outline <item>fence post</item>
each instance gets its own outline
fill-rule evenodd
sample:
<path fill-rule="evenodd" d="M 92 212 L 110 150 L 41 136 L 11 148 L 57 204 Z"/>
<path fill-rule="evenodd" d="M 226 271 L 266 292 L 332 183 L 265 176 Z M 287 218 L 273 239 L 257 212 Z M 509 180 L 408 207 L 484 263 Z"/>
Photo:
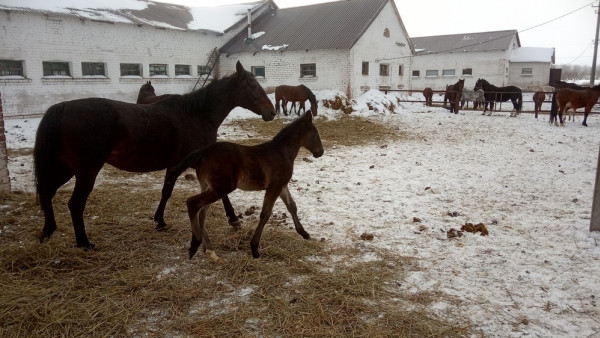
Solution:
<path fill-rule="evenodd" d="M 3 113 L 1 92 L 0 95 L 0 192 L 7 191 L 11 190 L 10 180 L 8 168 L 8 156 L 6 144 L 6 140 Z"/>

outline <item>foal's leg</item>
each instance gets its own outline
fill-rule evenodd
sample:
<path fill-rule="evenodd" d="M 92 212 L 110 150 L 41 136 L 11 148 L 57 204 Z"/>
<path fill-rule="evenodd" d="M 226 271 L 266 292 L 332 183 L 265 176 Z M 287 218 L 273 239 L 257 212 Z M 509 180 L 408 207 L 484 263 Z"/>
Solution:
<path fill-rule="evenodd" d="M 241 222 L 238 218 L 232 205 L 228 197 L 228 195 L 225 195 L 222 199 L 222 201 L 226 214 L 228 218 L 228 222 L 232 227 L 236 228 L 236 229 L 241 227 Z"/>
<path fill-rule="evenodd" d="M 288 211 L 291 213 L 297 233 L 301 235 L 305 239 L 310 239 L 310 236 L 305 230 L 301 224 L 297 215 L 297 209 L 296 204 L 292 197 L 290 193 L 287 185 L 281 190 L 280 197 L 286 206 Z"/>
<path fill-rule="evenodd" d="M 260 256 L 258 250 L 261 237 L 264 226 L 271 216 L 272 214 L 272 209 L 277 198 L 281 191 L 280 189 L 267 188 L 263 202 L 262 210 L 261 210 L 259 223 L 254 233 L 250 243 L 252 252 L 253 258 L 259 258 Z"/>
<path fill-rule="evenodd" d="M 218 200 L 219 196 L 213 190 L 205 190 L 201 194 L 190 197 L 187 202 L 188 215 L 190 219 L 192 232 L 192 237 L 189 250 L 189 256 L 191 260 L 202 243 L 205 255 L 215 262 L 221 262 L 221 260 L 214 252 L 205 228 L 205 221 L 208 210 L 211 204 Z"/>

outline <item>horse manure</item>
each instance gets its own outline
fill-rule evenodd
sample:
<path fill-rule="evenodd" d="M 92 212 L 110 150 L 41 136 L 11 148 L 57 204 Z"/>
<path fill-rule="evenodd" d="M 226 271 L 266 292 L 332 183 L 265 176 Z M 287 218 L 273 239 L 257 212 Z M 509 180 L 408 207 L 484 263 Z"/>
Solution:
<path fill-rule="evenodd" d="M 187 181 L 196 181 L 196 178 L 194 174 L 187 173 L 184 177 Z"/>
<path fill-rule="evenodd" d="M 370 233 L 362 233 L 360 237 L 361 239 L 366 241 L 370 241 L 374 239 L 374 235 Z"/>
<path fill-rule="evenodd" d="M 480 223 L 476 225 L 474 225 L 471 223 L 465 223 L 461 228 L 461 230 L 472 233 L 481 232 L 481 236 L 485 236 L 490 234 L 489 233 L 486 227 L 483 223 Z"/>
<path fill-rule="evenodd" d="M 453 217 L 458 217 L 460 214 L 458 212 L 454 211 L 450 212 L 449 210 L 447 213 L 448 216 Z"/>
<path fill-rule="evenodd" d="M 450 238 L 462 237 L 462 231 L 457 231 L 456 229 L 452 228 L 451 229 L 447 231 L 447 237 Z"/>
<path fill-rule="evenodd" d="M 413 217 L 413 222 L 418 223 L 422 222 L 421 221 L 421 219 L 417 217 Z"/>

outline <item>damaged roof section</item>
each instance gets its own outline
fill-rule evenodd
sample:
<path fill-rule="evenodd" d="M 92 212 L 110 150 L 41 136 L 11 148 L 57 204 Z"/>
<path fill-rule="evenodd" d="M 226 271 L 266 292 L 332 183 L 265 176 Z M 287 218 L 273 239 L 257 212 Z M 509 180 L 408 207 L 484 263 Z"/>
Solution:
<path fill-rule="evenodd" d="M 186 30 L 199 30 L 223 33 L 238 23 L 246 20 L 247 10 L 255 11 L 259 7 L 265 3 L 274 4 L 270 1 L 258 1 L 244 4 L 208 7 L 190 7 L 145 0 L 50 0 L 46 1 L 34 0 L 2 0 L 0 6 L 1 10 L 20 12 L 33 12 L 48 15 L 77 17 L 83 19 L 113 23 L 124 23 L 140 25 L 147 25 L 159 28 Z"/>

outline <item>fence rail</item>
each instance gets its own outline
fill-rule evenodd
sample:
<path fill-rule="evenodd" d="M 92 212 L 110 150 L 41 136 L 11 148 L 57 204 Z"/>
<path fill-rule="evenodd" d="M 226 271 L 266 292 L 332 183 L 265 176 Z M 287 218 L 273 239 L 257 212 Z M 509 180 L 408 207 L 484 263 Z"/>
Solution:
<path fill-rule="evenodd" d="M 510 100 L 505 102 L 496 102 L 494 111 L 503 112 L 509 112 L 514 109 Z M 433 106 L 443 106 L 443 97 L 445 93 L 445 90 L 433 90 L 434 96 L 432 102 Z M 545 114 L 550 114 L 551 96 L 554 92 L 543 92 L 546 94 L 546 98 L 542 105 L 542 109 L 538 113 Z M 413 94 L 422 95 L 423 90 L 390 89 L 379 89 L 386 94 L 389 92 L 401 92 L 408 93 L 408 96 L 413 96 Z M 522 100 L 523 104 L 522 113 L 534 113 L 534 104 L 533 100 Z M 425 103 L 424 97 L 422 100 L 407 100 L 399 98 L 399 102 L 416 103 Z M 600 107 L 598 102 L 593 108 L 590 114 L 600 114 Z M 502 104 L 508 104 L 510 107 L 506 110 L 502 110 Z M 461 110 L 483 110 L 483 108 L 474 109 L 472 108 L 461 108 Z M 580 108 L 577 112 L 577 115 L 583 115 L 584 111 Z M 532 95 L 536 92 L 524 91 L 523 94 L 530 94 Z M 435 97 L 441 95 L 441 100 L 436 101 Z M 528 103 L 527 107 L 531 109 L 523 109 L 526 107 L 525 103 Z"/>

